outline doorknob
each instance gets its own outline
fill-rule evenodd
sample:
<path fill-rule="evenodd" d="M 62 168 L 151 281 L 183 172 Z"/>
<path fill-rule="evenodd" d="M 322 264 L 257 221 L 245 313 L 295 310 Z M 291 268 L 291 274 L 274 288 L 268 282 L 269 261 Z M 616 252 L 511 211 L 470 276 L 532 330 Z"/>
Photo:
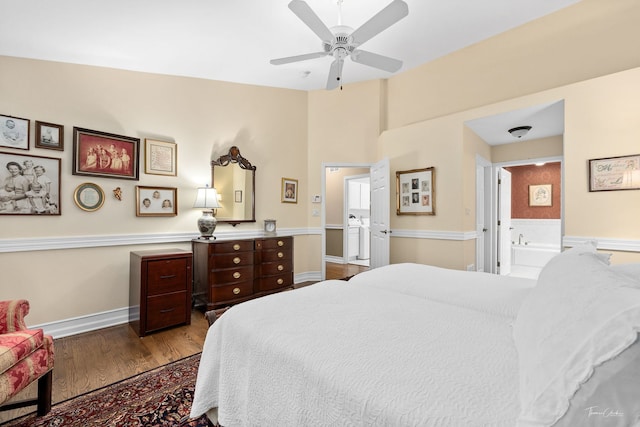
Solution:
<path fill-rule="evenodd" d="M 386 230 L 381 230 L 381 233 L 386 234 L 389 232 Z"/>
<path fill-rule="evenodd" d="M 489 230 L 487 228 L 483 228 L 482 231 L 482 232 L 486 232 Z"/>

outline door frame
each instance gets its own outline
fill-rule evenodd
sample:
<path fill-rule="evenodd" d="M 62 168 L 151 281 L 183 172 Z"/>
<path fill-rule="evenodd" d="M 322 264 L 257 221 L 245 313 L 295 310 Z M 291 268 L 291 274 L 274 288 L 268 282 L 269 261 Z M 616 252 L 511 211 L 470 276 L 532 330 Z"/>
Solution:
<path fill-rule="evenodd" d="M 376 163 L 342 162 L 323 162 L 321 165 L 321 231 L 321 280 L 325 280 L 326 276 L 326 172 L 328 168 L 370 168 Z M 347 227 L 346 232 L 348 232 L 348 224 L 344 224 Z M 343 234 L 345 231 L 343 227 Z M 343 259 L 345 254 L 343 252 Z"/>
<path fill-rule="evenodd" d="M 344 176 L 343 189 L 343 225 L 344 223 L 346 228 L 346 232 L 347 233 L 343 232 L 343 262 L 348 265 L 349 259 L 348 249 L 349 231 L 348 219 L 349 205 L 349 190 L 348 186 L 350 180 L 360 180 L 364 178 L 368 178 L 370 184 L 370 173 L 366 174 Z M 369 206 L 369 215 L 372 209 Z"/>
<path fill-rule="evenodd" d="M 497 258 L 498 236 L 497 228 L 498 216 L 498 169 L 505 167 L 530 165 L 543 162 L 547 163 L 552 162 L 560 162 L 561 174 L 561 204 L 560 208 L 561 212 L 561 240 L 565 233 L 564 197 L 565 193 L 565 185 L 564 156 L 553 156 L 547 157 L 534 158 L 493 163 L 491 174 L 491 192 L 485 191 L 485 204 L 489 203 L 492 208 L 491 218 L 492 230 L 490 234 L 491 246 L 491 268 L 490 273 L 497 274 Z"/>

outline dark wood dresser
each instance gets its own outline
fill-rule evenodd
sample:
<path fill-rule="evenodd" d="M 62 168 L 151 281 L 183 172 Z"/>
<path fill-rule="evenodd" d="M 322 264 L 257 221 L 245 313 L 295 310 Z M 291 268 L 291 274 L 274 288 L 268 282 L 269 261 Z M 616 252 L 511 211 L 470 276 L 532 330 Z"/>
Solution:
<path fill-rule="evenodd" d="M 130 259 L 129 324 L 140 337 L 154 331 L 181 324 L 190 324 L 191 319 L 192 289 L 192 252 L 176 249 L 167 250 L 153 250 L 130 252 Z"/>
<path fill-rule="evenodd" d="M 193 291 L 194 304 L 207 310 L 218 309 L 261 296 L 285 290 L 293 286 L 293 236 L 285 237 L 269 237 L 221 241 L 192 239 L 192 246 L 194 262 Z"/>

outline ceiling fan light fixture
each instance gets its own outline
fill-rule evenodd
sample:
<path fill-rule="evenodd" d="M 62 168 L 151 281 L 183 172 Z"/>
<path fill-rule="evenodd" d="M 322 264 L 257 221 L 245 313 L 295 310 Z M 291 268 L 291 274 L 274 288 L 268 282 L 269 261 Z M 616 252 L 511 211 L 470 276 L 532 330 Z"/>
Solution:
<path fill-rule="evenodd" d="M 508 131 L 511 135 L 517 138 L 521 138 L 526 135 L 528 134 L 528 132 L 533 128 L 530 126 L 520 126 L 509 129 Z"/>

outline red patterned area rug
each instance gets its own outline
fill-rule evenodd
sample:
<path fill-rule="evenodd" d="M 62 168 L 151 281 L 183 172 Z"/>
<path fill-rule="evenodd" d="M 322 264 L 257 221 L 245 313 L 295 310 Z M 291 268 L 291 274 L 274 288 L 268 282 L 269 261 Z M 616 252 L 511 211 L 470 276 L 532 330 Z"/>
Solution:
<path fill-rule="evenodd" d="M 9 422 L 2 427 L 49 427 L 128 426 L 206 427 L 212 425 L 204 416 L 197 419 L 188 418 L 192 402 L 200 356 L 197 354 L 124 380 L 78 397 L 54 405 L 50 413 L 42 417 L 36 417 L 34 413 Z"/>

